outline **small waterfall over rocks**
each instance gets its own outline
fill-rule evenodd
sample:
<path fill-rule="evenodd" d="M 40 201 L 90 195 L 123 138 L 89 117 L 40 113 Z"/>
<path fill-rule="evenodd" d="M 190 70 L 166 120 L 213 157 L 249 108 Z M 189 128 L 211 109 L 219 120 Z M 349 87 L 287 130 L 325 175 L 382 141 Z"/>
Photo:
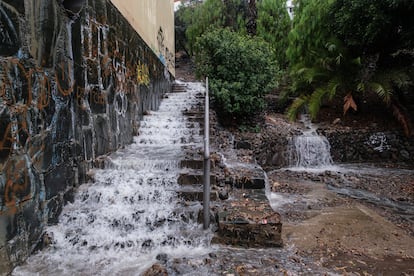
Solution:
<path fill-rule="evenodd" d="M 290 162 L 291 165 L 297 168 L 310 169 L 323 169 L 329 167 L 333 165 L 333 161 L 330 152 L 330 146 L 329 142 L 326 137 L 318 134 L 314 125 L 312 124 L 308 115 L 302 115 L 301 122 L 305 125 L 306 129 L 302 135 L 293 137 L 292 140 Z"/>
<path fill-rule="evenodd" d="M 95 182 L 82 185 L 75 196 L 75 200 L 64 207 L 57 225 L 48 227 L 47 232 L 53 239 L 50 247 L 29 258 L 26 265 L 16 268 L 12 275 L 138 275 L 153 264 L 158 259 L 164 259 L 169 257 L 194 256 L 207 253 L 211 237 L 197 222 L 197 212 L 202 206 L 198 203 L 184 207 L 177 198 L 179 162 L 184 156 L 184 147 L 201 147 L 202 138 L 198 127 L 192 121 L 190 129 L 188 120 L 183 115 L 183 111 L 200 101 L 196 96 L 205 89 L 200 83 L 188 83 L 185 92 L 167 94 L 158 111 L 151 111 L 141 123 L 140 135 L 135 138 L 134 143 L 111 155 L 106 169 L 95 170 Z"/>

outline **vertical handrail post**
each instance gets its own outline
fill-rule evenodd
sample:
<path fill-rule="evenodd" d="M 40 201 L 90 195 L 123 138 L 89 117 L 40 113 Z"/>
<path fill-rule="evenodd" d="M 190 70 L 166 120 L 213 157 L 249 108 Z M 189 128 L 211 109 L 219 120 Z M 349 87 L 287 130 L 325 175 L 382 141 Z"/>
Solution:
<path fill-rule="evenodd" d="M 210 222 L 210 160 L 209 137 L 209 92 L 208 77 L 206 77 L 206 87 L 205 98 L 204 131 L 204 176 L 203 207 L 203 228 L 208 230 Z"/>

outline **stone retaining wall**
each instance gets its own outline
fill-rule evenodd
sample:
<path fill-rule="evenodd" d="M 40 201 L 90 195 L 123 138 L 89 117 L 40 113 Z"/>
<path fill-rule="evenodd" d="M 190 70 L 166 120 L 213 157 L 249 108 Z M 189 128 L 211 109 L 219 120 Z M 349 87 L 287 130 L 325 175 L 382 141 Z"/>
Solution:
<path fill-rule="evenodd" d="M 170 75 L 159 59 L 108 0 L 88 0 L 68 1 L 46 0 L 27 1 L 5 0 L 0 3 L 0 104 L 0 274 L 6 273 L 28 256 L 37 245 L 45 225 L 56 222 L 63 204 L 72 199 L 73 190 L 81 183 L 85 182 L 87 173 L 99 156 L 107 154 L 131 142 L 138 129 L 143 112 L 157 108 L 163 93 L 170 90 Z"/>
<path fill-rule="evenodd" d="M 383 131 L 372 129 L 357 129 L 334 127 L 317 129 L 318 134 L 326 136 L 330 144 L 330 151 L 334 163 L 353 163 L 368 162 L 403 163 L 409 165 L 414 165 L 414 139 L 411 137 L 407 137 L 399 130 Z M 296 124 L 290 124 L 278 117 L 272 124 L 267 124 L 261 134 L 260 141 L 251 141 L 255 149 L 255 155 L 260 165 L 267 171 L 291 166 L 292 146 L 293 137 L 302 133 Z"/>
<path fill-rule="evenodd" d="M 331 154 L 334 162 L 342 163 L 363 162 L 399 162 L 411 164 L 414 164 L 414 138 L 406 137 L 402 132 L 396 131 L 378 131 L 365 129 L 355 130 L 338 130 L 331 129 L 327 130 L 320 130 L 321 134 L 327 137 L 331 146 Z"/>

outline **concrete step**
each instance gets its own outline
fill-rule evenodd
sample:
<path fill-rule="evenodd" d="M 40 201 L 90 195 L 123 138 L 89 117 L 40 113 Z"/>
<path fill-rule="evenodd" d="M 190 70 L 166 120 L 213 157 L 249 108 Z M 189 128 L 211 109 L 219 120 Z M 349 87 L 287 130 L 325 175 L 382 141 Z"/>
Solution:
<path fill-rule="evenodd" d="M 203 184 L 203 179 L 204 177 L 202 173 L 192 172 L 188 173 L 181 173 L 177 180 L 179 185 L 192 185 Z M 216 185 L 216 181 L 217 179 L 215 175 L 210 175 L 210 185 L 212 186 Z"/>
<path fill-rule="evenodd" d="M 179 93 L 186 92 L 187 88 L 185 85 L 175 84 L 172 87 L 172 93 Z"/>
<path fill-rule="evenodd" d="M 204 118 L 204 111 L 200 110 L 185 110 L 187 111 L 183 111 L 183 115 L 188 116 L 193 116 L 197 117 Z"/>
<path fill-rule="evenodd" d="M 202 185 L 194 185 L 192 186 L 183 186 L 177 191 L 179 198 L 181 198 L 186 201 L 198 201 L 203 202 L 203 194 L 204 194 Z M 211 191 L 210 194 L 210 200 L 215 202 L 218 198 L 218 193 L 215 191 Z"/>
<path fill-rule="evenodd" d="M 181 160 L 180 163 L 180 168 L 186 168 L 190 169 L 203 170 L 204 166 L 204 160 L 201 159 L 197 160 L 192 159 L 190 160 Z M 211 159 L 210 162 L 210 168 L 214 168 L 214 163 Z"/>

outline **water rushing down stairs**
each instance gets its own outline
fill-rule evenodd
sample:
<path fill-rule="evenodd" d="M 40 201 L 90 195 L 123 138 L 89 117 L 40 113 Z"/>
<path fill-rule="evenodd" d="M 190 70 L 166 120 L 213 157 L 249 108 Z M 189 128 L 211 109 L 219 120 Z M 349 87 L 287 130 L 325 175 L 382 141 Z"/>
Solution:
<path fill-rule="evenodd" d="M 200 203 L 188 204 L 184 207 L 177 196 L 179 186 L 177 182 L 180 172 L 180 161 L 184 156 L 186 150 L 199 148 L 203 145 L 198 122 L 189 120 L 183 112 L 200 102 L 200 94 L 205 90 L 200 83 L 189 83 L 176 86 L 175 93 L 169 93 L 162 102 L 158 111 L 151 111 L 143 120 L 138 134 L 133 144 L 110 156 L 105 169 L 95 171 L 95 182 L 82 185 L 79 189 L 74 202 L 65 206 L 57 225 L 49 227 L 46 231 L 53 237 L 53 243 L 50 247 L 31 257 L 26 265 L 16 268 L 13 274 L 18 275 L 36 274 L 50 275 L 138 275 L 154 263 L 159 254 L 168 254 L 175 257 L 202 254 L 206 252 L 210 239 L 208 232 L 203 232 L 201 225 L 197 223 L 197 213 L 201 207 Z"/>
<path fill-rule="evenodd" d="M 330 152 L 330 146 L 329 142 L 327 138 L 323 136 L 318 134 L 315 127 L 311 122 L 309 115 L 302 115 L 301 118 L 302 123 L 304 124 L 306 129 L 302 135 L 293 138 L 292 150 L 290 163 L 297 168 L 308 169 L 327 169 L 333 167 L 333 161 Z"/>

